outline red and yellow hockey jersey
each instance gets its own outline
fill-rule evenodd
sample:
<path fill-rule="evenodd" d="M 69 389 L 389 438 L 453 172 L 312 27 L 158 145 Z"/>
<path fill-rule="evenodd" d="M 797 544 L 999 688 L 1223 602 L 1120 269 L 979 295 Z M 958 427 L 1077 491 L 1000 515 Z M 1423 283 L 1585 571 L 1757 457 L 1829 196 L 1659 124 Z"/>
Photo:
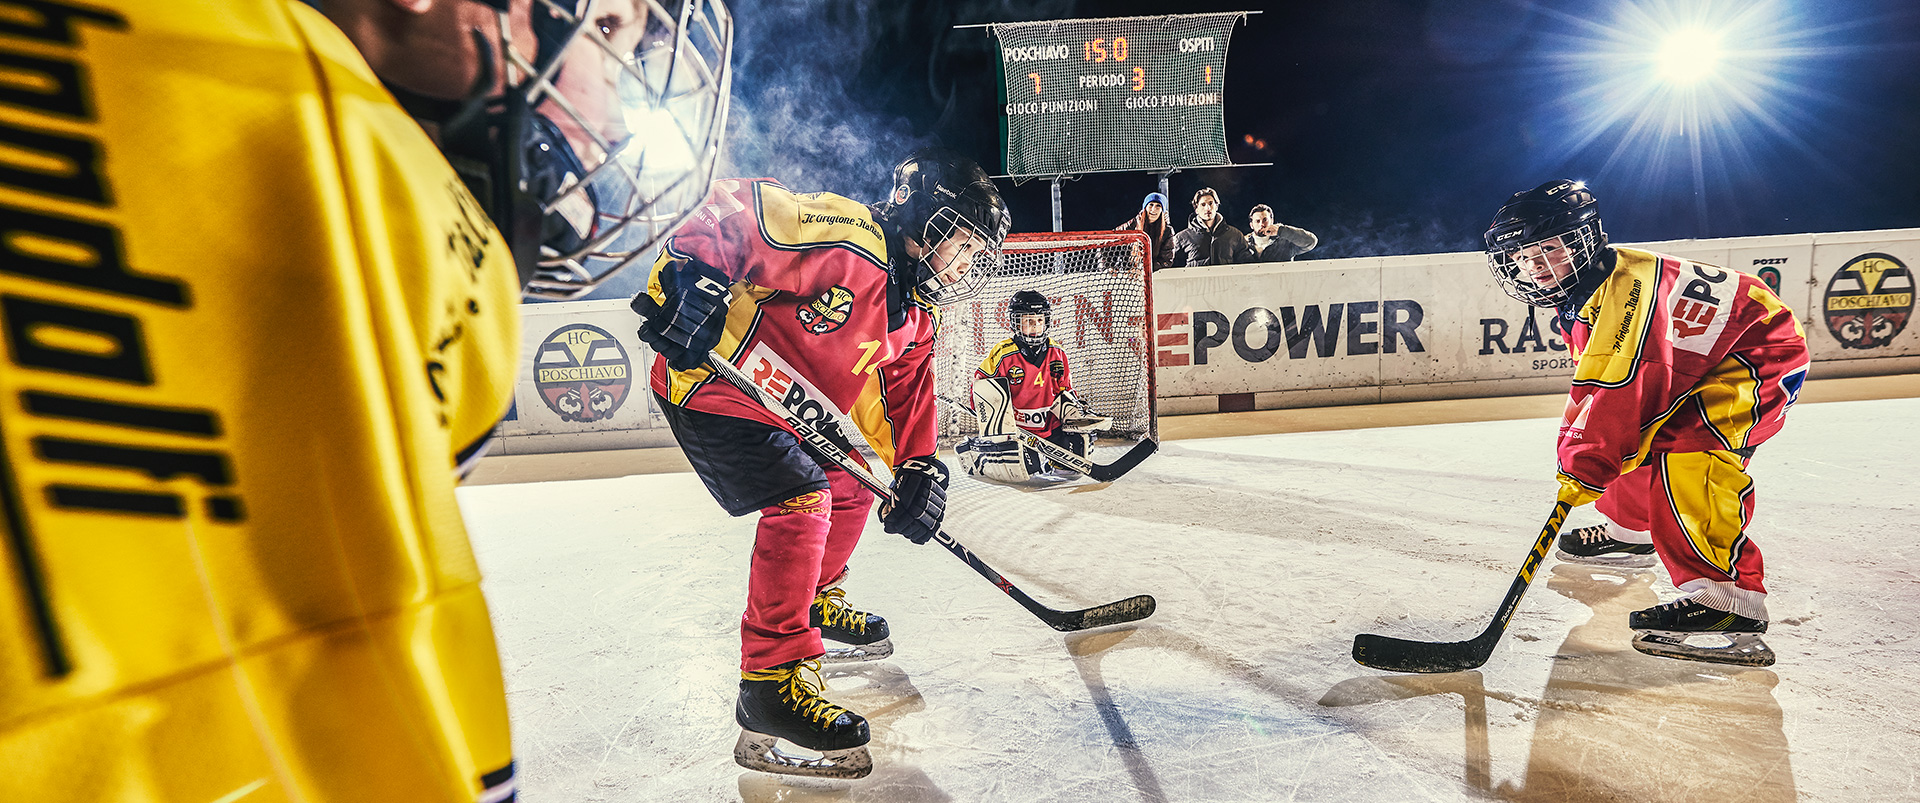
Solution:
<path fill-rule="evenodd" d="M 975 380 L 995 376 L 1006 376 L 1017 427 L 1043 437 L 1050 436 L 1061 423 L 1054 411 L 1054 405 L 1060 393 L 1072 390 L 1070 371 L 1064 351 L 1050 342 L 1037 365 L 1030 361 L 1010 337 L 996 345 L 976 369 Z"/>
<path fill-rule="evenodd" d="M 936 412 L 931 358 L 938 322 L 936 307 L 915 296 L 890 301 L 888 240 L 867 206 L 831 193 L 796 194 L 771 179 L 715 181 L 706 205 L 668 243 L 654 267 L 647 292 L 664 305 L 661 272 L 692 258 L 734 279 L 726 326 L 716 350 L 750 375 L 759 387 L 812 421 L 825 416 L 849 418 L 888 465 L 936 452 Z M 689 409 L 756 420 L 786 429 L 784 423 L 732 386 L 712 378 L 708 370 L 673 371 L 657 356 L 652 367 L 652 390 Z"/>
<path fill-rule="evenodd" d="M 0 52 L 15 77 L 0 96 L 0 288 L 7 365 L 0 373 L 0 500 L 8 512 L 0 532 L 0 799 L 42 801 L 374 801 L 454 803 L 504 799 L 513 792 L 505 692 L 479 575 L 455 501 L 455 462 L 506 412 L 519 362 L 518 287 L 509 249 L 434 145 L 389 95 L 345 35 L 310 7 L 288 0 L 33 0 L 0 13 Z"/>
<path fill-rule="evenodd" d="M 1597 497 L 1615 478 L 1639 465 L 1649 454 L 1740 449 L 1761 444 L 1781 428 L 1806 376 L 1810 360 L 1802 328 L 1792 311 L 1755 276 L 1647 251 L 1618 248 L 1616 268 L 1580 308 L 1569 337 L 1578 361 L 1559 435 L 1558 452 L 1562 497 L 1580 505 Z"/>

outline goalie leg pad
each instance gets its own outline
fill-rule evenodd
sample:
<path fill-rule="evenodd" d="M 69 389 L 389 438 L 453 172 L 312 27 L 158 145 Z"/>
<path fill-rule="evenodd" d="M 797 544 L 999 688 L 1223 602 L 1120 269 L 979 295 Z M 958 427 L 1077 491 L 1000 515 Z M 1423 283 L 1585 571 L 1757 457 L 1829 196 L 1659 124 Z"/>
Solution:
<path fill-rule="evenodd" d="M 956 446 L 956 452 L 963 469 L 968 474 L 1002 482 L 1018 483 L 1027 481 L 1043 469 L 1041 455 L 1022 444 L 1014 434 L 975 437 Z"/>
<path fill-rule="evenodd" d="M 994 376 L 976 380 L 973 385 L 973 410 L 977 420 L 980 436 L 1012 435 L 1016 426 L 1010 390 L 1005 377 Z"/>

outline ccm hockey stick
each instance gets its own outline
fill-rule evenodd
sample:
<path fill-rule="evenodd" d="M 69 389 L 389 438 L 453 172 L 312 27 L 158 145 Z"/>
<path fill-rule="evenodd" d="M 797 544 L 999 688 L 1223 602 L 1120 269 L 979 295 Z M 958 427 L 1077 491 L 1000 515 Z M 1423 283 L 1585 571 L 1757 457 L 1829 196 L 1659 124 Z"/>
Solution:
<path fill-rule="evenodd" d="M 1112 482 L 1125 474 L 1157 451 L 1157 442 L 1150 437 L 1146 437 L 1114 461 L 1104 464 L 1098 463 L 1027 431 L 1015 428 L 1017 439 L 1025 445 L 1041 453 L 1054 463 L 1065 466 L 1098 482 Z M 960 403 L 943 395 L 935 394 L 938 399 L 956 407 L 961 407 Z"/>
<path fill-rule="evenodd" d="M 1081 610 L 1061 611 L 1043 605 L 1014 585 L 942 529 L 934 539 L 1038 618 L 1056 631 L 1069 632 L 1141 620 L 1155 612 L 1156 602 L 1151 595 L 1141 595 Z M 716 353 L 709 352 L 708 369 L 788 424 L 807 447 L 852 475 L 884 504 L 891 505 L 893 500 L 889 487 L 880 481 L 854 458 L 793 411 L 757 386 L 744 372 Z"/>
<path fill-rule="evenodd" d="M 1566 501 L 1558 501 L 1524 561 L 1492 621 L 1480 635 L 1468 641 L 1454 642 L 1421 642 L 1370 634 L 1360 634 L 1355 637 L 1352 658 L 1361 665 L 1391 671 L 1423 673 L 1455 672 L 1478 668 L 1488 660 L 1571 508 Z"/>

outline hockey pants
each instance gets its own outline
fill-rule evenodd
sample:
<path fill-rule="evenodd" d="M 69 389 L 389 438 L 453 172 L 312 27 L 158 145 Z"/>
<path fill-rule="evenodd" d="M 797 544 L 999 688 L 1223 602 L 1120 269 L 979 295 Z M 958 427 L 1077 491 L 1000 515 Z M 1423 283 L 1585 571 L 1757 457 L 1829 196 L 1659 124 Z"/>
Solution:
<path fill-rule="evenodd" d="M 1644 464 L 1613 482 L 1596 504 L 1596 509 L 1611 523 L 1610 534 L 1618 540 L 1653 544 L 1677 589 L 1694 594 L 1701 604 L 1766 621 L 1764 571 L 1760 549 L 1745 535 L 1755 507 L 1754 484 L 1745 471 L 1749 456 L 1730 451 L 1654 454 Z"/>
<path fill-rule="evenodd" d="M 816 594 L 838 582 L 864 528 L 874 497 L 850 474 L 837 468 L 824 468 L 830 486 L 823 490 L 810 491 L 761 509 L 749 572 L 747 606 L 741 621 L 741 669 L 747 671 L 765 669 L 794 660 L 816 658 L 825 652 L 819 633 L 809 624 L 809 608 Z"/>

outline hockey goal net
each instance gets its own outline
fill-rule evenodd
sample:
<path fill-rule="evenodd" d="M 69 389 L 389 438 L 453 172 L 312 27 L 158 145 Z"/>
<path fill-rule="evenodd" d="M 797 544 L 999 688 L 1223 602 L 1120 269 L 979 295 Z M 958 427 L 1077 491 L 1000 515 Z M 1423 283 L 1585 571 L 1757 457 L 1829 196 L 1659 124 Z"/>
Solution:
<path fill-rule="evenodd" d="M 1146 236 L 1137 231 L 1009 234 L 994 272 L 978 296 L 942 308 L 942 323 L 935 353 L 936 387 L 941 398 L 940 435 L 944 447 L 978 434 L 978 426 L 970 410 L 973 373 L 992 348 L 1013 335 L 1006 308 L 1014 292 L 1032 289 L 1045 295 L 1052 304 L 1050 337 L 1067 355 L 1074 391 L 1095 413 L 1113 418 L 1112 428 L 1101 436 L 1136 440 L 1154 434 L 1153 349 L 1149 341 L 1152 310 Z"/>

